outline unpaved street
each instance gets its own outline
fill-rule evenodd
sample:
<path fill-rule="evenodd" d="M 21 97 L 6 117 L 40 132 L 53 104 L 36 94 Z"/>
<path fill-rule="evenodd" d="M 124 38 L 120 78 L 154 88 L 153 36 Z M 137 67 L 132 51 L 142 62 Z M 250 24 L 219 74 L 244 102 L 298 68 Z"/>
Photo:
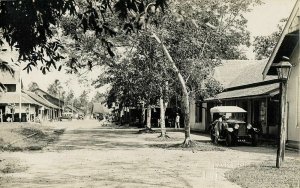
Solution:
<path fill-rule="evenodd" d="M 59 141 L 41 151 L 31 152 L 5 152 L 1 153 L 1 158 L 12 158 L 20 160 L 21 164 L 28 168 L 25 172 L 6 174 L 0 174 L 1 180 L 1 187 L 111 187 L 239 187 L 223 178 L 226 171 L 239 166 L 248 164 L 265 160 L 275 160 L 275 150 L 268 148 L 245 146 L 241 146 L 227 149 L 224 151 L 195 151 L 176 149 L 164 149 L 151 146 L 163 143 L 155 138 L 160 134 L 136 134 L 138 129 L 112 129 L 108 127 L 101 127 L 100 122 L 89 120 L 83 121 L 62 122 L 57 124 L 57 128 L 66 128 L 65 134 L 61 137 Z M 173 132 L 168 135 L 174 138 L 167 142 L 179 143 L 183 140 L 184 134 L 180 132 Z M 194 140 L 206 142 L 209 138 L 205 136 L 193 135 Z"/>

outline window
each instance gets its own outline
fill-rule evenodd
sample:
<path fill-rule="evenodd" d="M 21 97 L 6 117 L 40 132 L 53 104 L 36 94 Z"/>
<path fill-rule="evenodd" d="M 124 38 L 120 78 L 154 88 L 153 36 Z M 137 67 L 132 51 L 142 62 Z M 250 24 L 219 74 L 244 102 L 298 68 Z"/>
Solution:
<path fill-rule="evenodd" d="M 4 84 L 5 88 L 6 86 L 7 92 L 16 92 L 16 84 Z"/>

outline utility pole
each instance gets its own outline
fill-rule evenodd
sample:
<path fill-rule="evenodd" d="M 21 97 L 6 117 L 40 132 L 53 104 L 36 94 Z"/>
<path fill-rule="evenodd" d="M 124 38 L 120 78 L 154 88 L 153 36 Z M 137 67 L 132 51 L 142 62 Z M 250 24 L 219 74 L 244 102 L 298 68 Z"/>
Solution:
<path fill-rule="evenodd" d="M 21 75 L 22 77 L 21 72 L 22 72 L 21 61 L 19 67 L 20 68 L 19 71 L 19 121 L 21 124 L 21 115 L 22 101 L 22 79 Z"/>

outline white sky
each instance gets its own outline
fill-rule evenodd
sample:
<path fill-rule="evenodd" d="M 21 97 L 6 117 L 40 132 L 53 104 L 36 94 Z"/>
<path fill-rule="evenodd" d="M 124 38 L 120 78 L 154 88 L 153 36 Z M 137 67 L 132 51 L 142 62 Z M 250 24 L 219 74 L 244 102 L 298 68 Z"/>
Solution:
<path fill-rule="evenodd" d="M 280 19 L 288 17 L 296 1 L 297 0 L 263 0 L 264 4 L 254 7 L 250 13 L 245 14 L 245 18 L 249 19 L 247 25 L 248 29 L 251 33 L 251 37 L 262 35 L 268 35 L 275 31 L 278 23 L 279 23 Z M 55 79 L 59 79 L 63 85 L 66 90 L 74 90 L 75 96 L 79 96 L 84 89 L 90 92 L 90 98 L 98 91 L 105 91 L 105 88 L 101 89 L 96 89 L 89 85 L 89 83 L 79 84 L 78 79 L 73 75 L 66 75 L 62 70 L 61 72 L 55 71 L 48 73 L 44 75 L 38 70 L 34 70 L 31 74 L 27 74 L 24 70 L 22 74 L 24 86 L 27 87 L 29 83 L 33 81 L 38 83 L 41 89 L 47 90 L 49 84 L 54 82 Z M 97 69 L 87 75 L 90 80 L 95 79 L 101 70 Z M 252 48 L 244 49 L 249 59 L 254 59 L 253 49 Z M 7 61 L 10 61 L 10 55 L 0 53 L 1 58 Z"/>

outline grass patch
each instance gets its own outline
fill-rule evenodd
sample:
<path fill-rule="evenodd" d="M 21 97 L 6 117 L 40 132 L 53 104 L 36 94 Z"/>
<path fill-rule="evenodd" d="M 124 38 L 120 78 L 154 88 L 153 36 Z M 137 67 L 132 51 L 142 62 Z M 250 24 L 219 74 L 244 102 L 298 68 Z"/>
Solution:
<path fill-rule="evenodd" d="M 177 150 L 194 151 L 226 151 L 227 149 L 227 148 L 220 146 L 215 145 L 213 144 L 209 141 L 193 141 L 193 144 L 189 147 L 184 147 L 183 148 L 182 143 L 178 143 L 174 144 L 175 143 L 165 144 L 153 144 L 149 145 L 149 147 L 165 149 L 173 150 Z"/>
<path fill-rule="evenodd" d="M 262 163 L 258 164 L 254 164 L 247 166 L 237 168 L 229 171 L 225 174 L 227 179 L 243 187 L 248 188 L 256 188 L 259 184 L 259 187 L 268 188 L 300 188 L 300 158 L 286 158 L 281 168 L 275 168 L 275 161 L 266 161 Z"/>
<path fill-rule="evenodd" d="M 55 130 L 53 131 L 52 127 L 46 126 L 40 124 L 18 123 L 6 123 L 0 124 L 0 150 L 5 151 L 13 151 L 36 150 L 41 150 L 50 143 L 54 142 L 54 141 L 58 140 L 60 134 L 62 134 L 65 130 Z"/>
<path fill-rule="evenodd" d="M 5 174 L 10 173 L 23 172 L 27 170 L 27 167 L 21 165 L 19 161 L 12 159 L 1 159 L 0 162 L 0 173 L 4 173 Z"/>

